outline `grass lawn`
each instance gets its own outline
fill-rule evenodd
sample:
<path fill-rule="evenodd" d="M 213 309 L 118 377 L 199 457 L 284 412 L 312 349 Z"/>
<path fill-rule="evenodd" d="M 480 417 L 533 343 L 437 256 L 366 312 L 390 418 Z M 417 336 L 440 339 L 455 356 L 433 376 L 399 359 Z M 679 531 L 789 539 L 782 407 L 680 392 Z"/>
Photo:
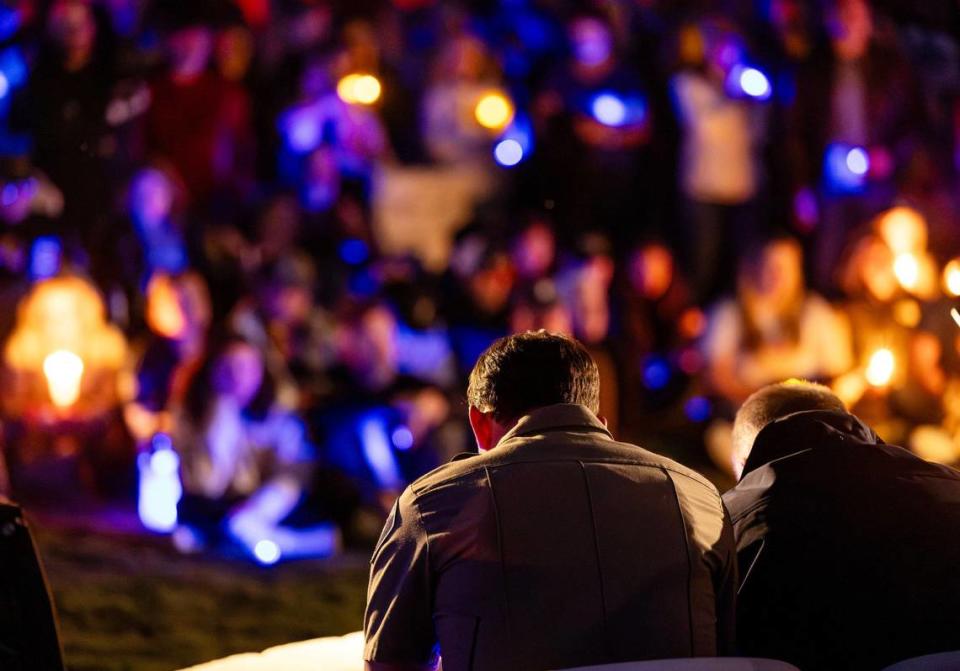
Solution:
<path fill-rule="evenodd" d="M 235 653 L 257 651 L 275 645 L 322 636 L 341 635 L 361 628 L 367 577 L 366 556 L 352 555 L 328 561 L 298 561 L 266 569 L 242 562 L 208 557 L 180 557 L 164 538 L 140 533 L 133 522 L 111 525 L 113 529 L 126 526 L 126 531 L 104 532 L 102 524 L 28 513 L 59 612 L 62 641 L 69 671 L 169 671 Z"/>

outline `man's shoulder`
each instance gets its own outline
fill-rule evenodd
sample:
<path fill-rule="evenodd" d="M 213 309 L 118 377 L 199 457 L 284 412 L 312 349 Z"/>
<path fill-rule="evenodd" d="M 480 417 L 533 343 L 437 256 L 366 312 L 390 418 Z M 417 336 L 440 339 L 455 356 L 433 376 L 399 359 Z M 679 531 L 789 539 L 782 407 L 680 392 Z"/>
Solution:
<path fill-rule="evenodd" d="M 677 487 L 701 489 L 711 494 L 719 500 L 719 494 L 713 484 L 697 472 L 669 458 L 633 444 L 606 439 L 591 441 L 589 445 L 572 446 L 555 436 L 539 436 L 520 439 L 484 453 L 459 455 L 449 462 L 433 470 L 412 483 L 409 488 L 414 497 L 422 497 L 433 491 L 459 486 L 472 487 L 487 480 L 487 471 L 519 463 L 567 461 L 599 465 L 621 465 L 658 470 L 668 475 Z"/>

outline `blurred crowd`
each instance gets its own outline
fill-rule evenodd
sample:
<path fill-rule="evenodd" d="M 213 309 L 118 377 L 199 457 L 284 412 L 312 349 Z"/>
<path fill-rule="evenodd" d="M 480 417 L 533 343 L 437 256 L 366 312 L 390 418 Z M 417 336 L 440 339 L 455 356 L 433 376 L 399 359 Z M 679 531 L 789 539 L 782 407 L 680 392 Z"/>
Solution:
<path fill-rule="evenodd" d="M 172 530 L 182 550 L 235 541 L 267 564 L 282 555 L 328 554 L 375 536 L 396 494 L 413 479 L 471 447 L 463 398 L 466 377 L 480 352 L 500 335 L 538 328 L 573 334 L 587 346 L 602 369 L 602 412 L 616 435 L 692 464 L 721 484 L 731 480 L 729 419 L 748 394 L 767 383 L 793 377 L 826 382 L 886 439 L 948 464 L 960 460 L 960 330 L 951 318 L 951 301 L 960 294 L 960 191 L 960 10 L 955 3 L 848 0 L 474 0 L 359 0 L 349 3 L 302 0 L 8 0 L 0 5 L 0 331 L 3 342 L 3 489 L 49 488 L 65 465 L 86 488 L 115 495 L 139 490 L 141 517 L 157 529 Z"/>

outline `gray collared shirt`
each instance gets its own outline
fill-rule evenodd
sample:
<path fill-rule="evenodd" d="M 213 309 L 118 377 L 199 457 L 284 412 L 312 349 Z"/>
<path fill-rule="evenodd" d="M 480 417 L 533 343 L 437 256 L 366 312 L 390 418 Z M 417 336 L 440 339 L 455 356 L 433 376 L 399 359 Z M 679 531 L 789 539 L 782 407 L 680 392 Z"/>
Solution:
<path fill-rule="evenodd" d="M 395 505 L 373 554 L 365 622 L 365 660 L 401 664 L 427 664 L 439 650 L 445 671 L 527 671 L 642 659 L 716 655 L 731 651 L 736 573 L 731 527 L 716 489 L 700 475 L 666 458 L 633 445 L 616 442 L 595 415 L 584 406 L 561 404 L 538 409 L 526 416 L 491 451 L 447 464 L 409 485 Z"/>

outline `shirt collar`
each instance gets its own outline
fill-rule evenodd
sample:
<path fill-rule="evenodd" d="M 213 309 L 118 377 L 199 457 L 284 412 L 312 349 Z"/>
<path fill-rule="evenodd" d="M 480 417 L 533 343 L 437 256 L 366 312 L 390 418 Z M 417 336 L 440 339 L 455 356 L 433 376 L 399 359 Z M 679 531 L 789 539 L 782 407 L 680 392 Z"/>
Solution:
<path fill-rule="evenodd" d="M 517 422 L 501 439 L 498 445 L 515 437 L 532 435 L 548 431 L 573 430 L 581 430 L 601 432 L 612 439 L 612 435 L 603 423 L 590 409 L 583 405 L 563 403 L 537 408 L 520 418 Z"/>

